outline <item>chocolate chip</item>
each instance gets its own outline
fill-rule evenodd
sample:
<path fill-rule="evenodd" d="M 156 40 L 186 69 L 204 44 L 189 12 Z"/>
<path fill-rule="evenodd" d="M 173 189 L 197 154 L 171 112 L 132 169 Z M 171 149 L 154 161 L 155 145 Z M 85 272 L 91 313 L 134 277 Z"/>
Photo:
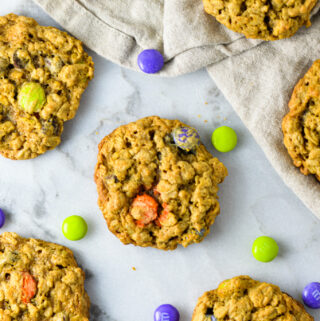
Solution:
<path fill-rule="evenodd" d="M 0 72 L 4 72 L 8 69 L 9 65 L 9 61 L 7 59 L 0 57 Z"/>
<path fill-rule="evenodd" d="M 13 58 L 13 63 L 15 68 L 22 69 L 24 69 L 27 64 L 29 61 L 29 60 L 24 50 L 20 49 L 19 49 L 15 51 L 12 58 Z"/>

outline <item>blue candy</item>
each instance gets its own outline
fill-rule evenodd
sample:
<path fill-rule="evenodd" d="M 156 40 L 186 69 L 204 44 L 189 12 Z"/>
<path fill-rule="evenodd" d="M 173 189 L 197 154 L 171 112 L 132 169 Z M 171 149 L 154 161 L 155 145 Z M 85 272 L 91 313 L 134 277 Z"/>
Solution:
<path fill-rule="evenodd" d="M 200 137 L 196 130 L 194 128 L 188 127 L 178 127 L 180 128 L 175 128 L 172 133 L 173 139 L 176 145 L 180 148 L 184 150 L 189 151 L 199 146 L 200 142 Z"/>
<path fill-rule="evenodd" d="M 142 51 L 138 56 L 137 62 L 140 69 L 145 73 L 151 74 L 156 73 L 161 70 L 164 64 L 164 59 L 161 53 L 158 51 L 154 49 L 149 49 Z"/>
<path fill-rule="evenodd" d="M 320 283 L 318 282 L 311 282 L 313 283 L 309 283 L 304 289 L 302 295 L 303 300 L 306 305 L 311 308 L 316 309 L 320 308 Z"/>
<path fill-rule="evenodd" d="M 3 227 L 3 226 L 5 222 L 5 215 L 2 209 L 0 207 L 0 228 Z"/>
<path fill-rule="evenodd" d="M 169 304 L 162 304 L 164 305 L 160 305 L 155 311 L 154 316 L 154 321 L 179 321 L 180 317 L 180 315 L 177 309 L 173 306 Z"/>

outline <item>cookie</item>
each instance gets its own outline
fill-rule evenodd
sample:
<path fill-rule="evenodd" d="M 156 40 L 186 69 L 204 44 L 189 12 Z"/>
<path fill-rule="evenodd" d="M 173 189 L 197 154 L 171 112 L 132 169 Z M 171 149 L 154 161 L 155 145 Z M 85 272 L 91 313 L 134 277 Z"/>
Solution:
<path fill-rule="evenodd" d="M 59 320 L 89 321 L 89 298 L 84 288 L 84 272 L 78 267 L 71 250 L 63 246 L 39 240 L 23 238 L 14 233 L 7 232 L 0 235 L 0 320 L 5 321 L 17 320 L 32 321 L 61 321 Z"/>
<path fill-rule="evenodd" d="M 295 166 L 300 168 L 300 171 L 305 175 L 313 174 L 320 181 L 320 93 L 320 60 L 317 60 L 301 80 L 296 85 L 289 103 L 289 112 L 284 118 L 282 124 L 282 128 L 284 136 L 284 143 L 292 159 Z"/>
<path fill-rule="evenodd" d="M 179 243 L 185 247 L 193 243 L 201 242 L 209 232 L 210 227 L 219 213 L 218 193 L 218 184 L 222 182 L 227 175 L 227 169 L 218 159 L 213 157 L 197 139 L 196 131 L 177 120 L 170 120 L 152 116 L 121 126 L 101 141 L 99 145 L 98 161 L 96 166 L 95 177 L 99 197 L 98 203 L 110 230 L 125 244 L 132 244 L 145 247 L 149 246 L 165 250 L 174 250 Z M 186 140 L 194 142 L 194 148 L 187 144 Z M 176 145 L 181 144 L 182 149 Z"/>
<path fill-rule="evenodd" d="M 248 38 L 253 38 L 267 40 L 276 40 L 290 37 L 296 33 L 301 26 L 310 26 L 310 13 L 318 0 L 273 1 L 257 0 L 203 0 L 205 10 L 208 14 L 212 15 L 221 23 L 232 30 L 243 34 Z"/>
<path fill-rule="evenodd" d="M 7 158 L 19 160 L 24 159 L 34 158 L 55 147 L 59 144 L 64 122 L 74 117 L 78 108 L 81 95 L 87 86 L 89 80 L 93 78 L 93 64 L 92 60 L 83 49 L 81 42 L 66 33 L 52 27 L 45 27 L 38 25 L 36 21 L 31 18 L 10 14 L 0 18 L 0 153 Z"/>
<path fill-rule="evenodd" d="M 314 321 L 314 318 L 306 312 L 304 306 L 285 293 L 280 290 L 278 286 L 254 280 L 247 276 L 239 276 L 222 282 L 216 290 L 205 292 L 199 299 L 193 314 L 192 321 L 220 321 L 227 320 L 269 321 L 273 320 L 290 321 Z"/>

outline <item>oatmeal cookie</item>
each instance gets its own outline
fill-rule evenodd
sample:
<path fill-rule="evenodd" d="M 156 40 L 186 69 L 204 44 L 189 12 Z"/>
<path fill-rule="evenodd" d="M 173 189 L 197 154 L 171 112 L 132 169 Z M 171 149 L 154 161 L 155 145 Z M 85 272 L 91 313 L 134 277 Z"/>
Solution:
<path fill-rule="evenodd" d="M 89 321 L 89 298 L 84 289 L 84 272 L 78 267 L 71 250 L 63 246 L 39 240 L 23 238 L 14 233 L 7 232 L 0 235 L 0 320 L 5 321 L 23 320 L 26 321 L 60 321 L 64 320 L 77 321 Z"/>
<path fill-rule="evenodd" d="M 203 0 L 205 11 L 209 14 L 214 16 L 221 23 L 233 31 L 242 33 L 248 38 L 254 38 L 266 40 L 276 40 L 290 37 L 297 32 L 302 25 L 310 26 L 310 13 L 318 0 L 302 0 L 288 1 L 278 0 L 274 1 L 258 0 Z"/>
<path fill-rule="evenodd" d="M 179 243 L 185 247 L 192 243 L 201 242 L 208 233 L 210 227 L 219 213 L 219 204 L 217 198 L 218 184 L 222 182 L 227 174 L 227 169 L 218 159 L 213 157 L 199 141 L 192 150 L 184 140 L 182 144 L 186 151 L 176 146 L 177 140 L 188 133 L 191 140 L 196 139 L 195 130 L 176 120 L 169 120 L 154 116 L 141 119 L 118 128 L 100 142 L 99 147 L 98 161 L 96 166 L 95 177 L 99 196 L 98 202 L 110 230 L 125 244 L 130 243 L 144 247 L 149 246 L 165 250 L 175 249 Z M 178 128 L 184 129 L 179 132 Z"/>
<path fill-rule="evenodd" d="M 278 286 L 253 280 L 248 276 L 239 276 L 223 282 L 219 285 L 218 289 L 206 292 L 199 298 L 193 314 L 192 321 L 213 321 L 211 320 L 221 321 L 225 320 L 236 321 L 244 320 L 251 321 L 269 321 L 273 320 L 284 321 L 314 321 L 314 318 L 306 312 L 304 306 L 285 293 L 280 290 Z"/>
<path fill-rule="evenodd" d="M 303 78 L 299 81 L 294 90 L 289 105 L 290 111 L 284 118 L 282 124 L 282 128 L 284 135 L 284 143 L 292 159 L 295 166 L 299 167 L 301 172 L 305 175 L 314 174 L 317 179 L 320 180 L 320 60 L 316 60 Z"/>
<path fill-rule="evenodd" d="M 36 21 L 31 18 L 10 14 L 0 18 L 0 152 L 3 156 L 13 159 L 25 159 L 34 158 L 48 150 L 53 149 L 59 144 L 64 122 L 74 117 L 78 108 L 81 95 L 87 86 L 89 80 L 93 78 L 93 64 L 92 60 L 83 49 L 81 42 L 66 33 L 52 27 L 39 26 Z"/>

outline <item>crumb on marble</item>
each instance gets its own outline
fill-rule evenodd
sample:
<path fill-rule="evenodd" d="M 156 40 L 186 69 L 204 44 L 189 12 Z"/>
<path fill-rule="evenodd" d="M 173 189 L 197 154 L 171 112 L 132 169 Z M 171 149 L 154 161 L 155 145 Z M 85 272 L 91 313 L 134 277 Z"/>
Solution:
<path fill-rule="evenodd" d="M 208 105 L 208 102 L 206 101 L 203 103 L 206 105 Z"/>
<path fill-rule="evenodd" d="M 196 116 L 199 118 L 201 118 L 201 115 L 199 114 Z"/>
<path fill-rule="evenodd" d="M 131 270 L 136 271 L 136 268 L 134 267 L 131 268 L 133 269 Z"/>

